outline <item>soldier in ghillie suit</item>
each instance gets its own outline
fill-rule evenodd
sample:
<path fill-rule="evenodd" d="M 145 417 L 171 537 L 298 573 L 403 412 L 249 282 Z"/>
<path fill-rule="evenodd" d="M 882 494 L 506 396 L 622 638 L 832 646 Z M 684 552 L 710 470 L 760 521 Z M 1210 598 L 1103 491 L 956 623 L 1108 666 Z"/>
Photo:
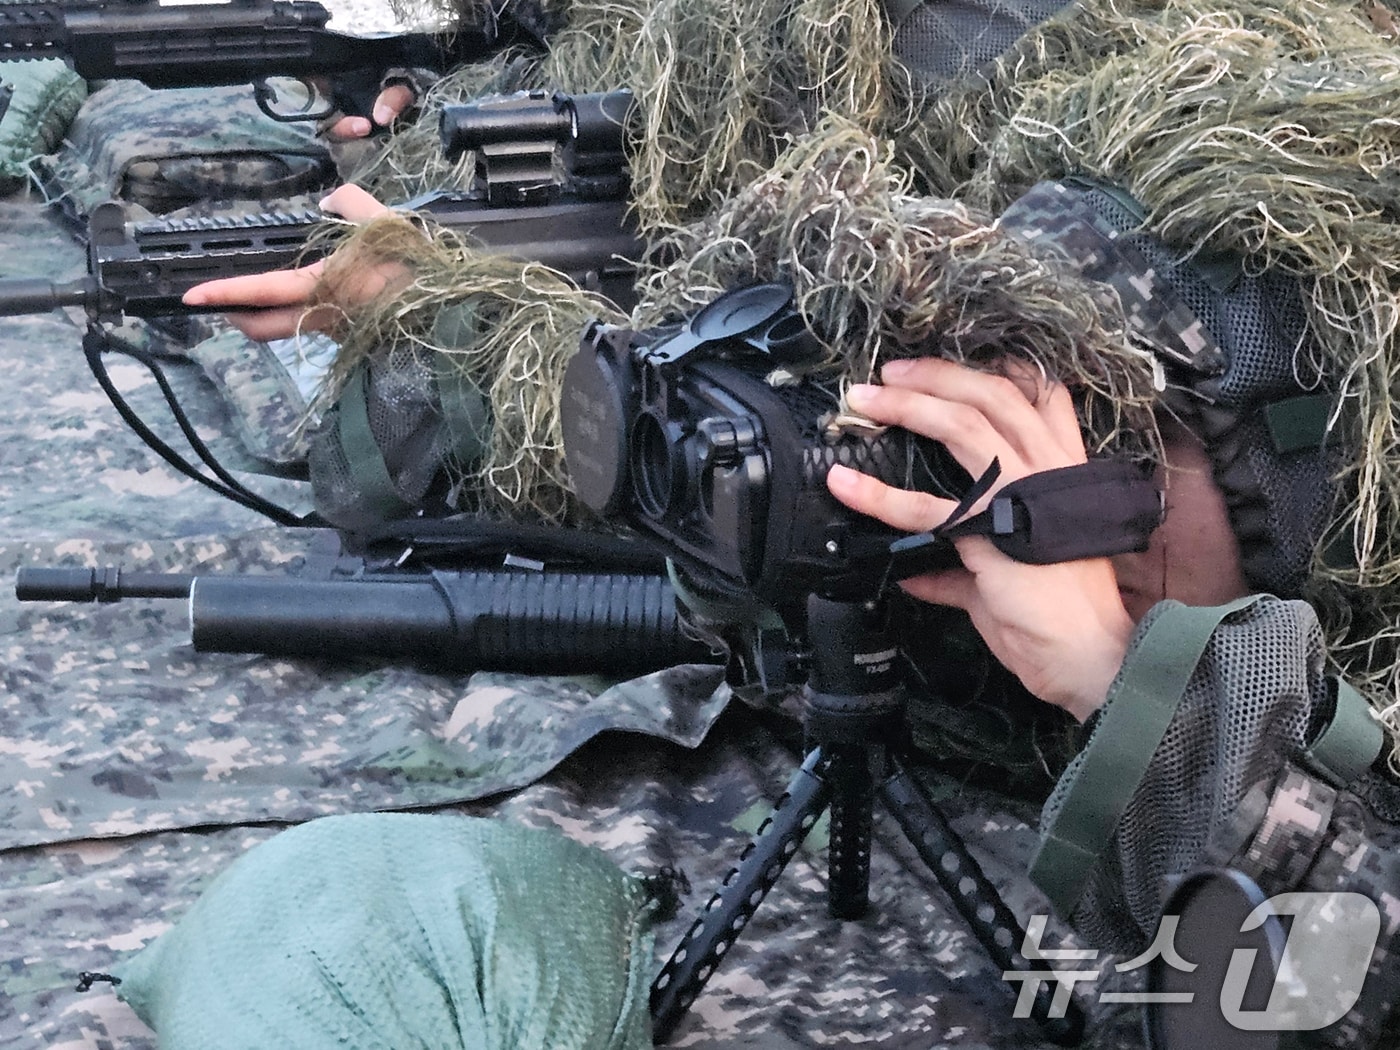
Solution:
<path fill-rule="evenodd" d="M 962 568 L 907 583 L 911 595 L 966 610 L 990 649 L 1033 695 L 1084 723 L 1082 751 L 1061 767 L 1043 813 L 1043 844 L 1030 873 L 1060 911 L 1098 946 L 1135 955 L 1147 947 L 1171 886 L 1201 866 L 1234 867 L 1265 892 L 1358 890 L 1378 906 L 1382 921 L 1365 988 L 1342 1018 L 1302 1037 L 1319 1046 L 1392 1046 L 1397 1028 L 1400 850 L 1397 727 L 1400 500 L 1393 376 L 1400 358 L 1400 216 L 1394 194 L 1400 157 L 1400 48 L 1389 8 L 1311 0 L 1120 5 L 1089 0 L 1025 31 L 1003 56 L 967 79 L 919 78 L 897 61 L 875 4 L 783 6 L 782 33 L 767 5 L 647 5 L 593 36 L 585 8 L 570 8 L 546 64 L 515 73 L 570 88 L 631 86 L 643 116 L 632 147 L 637 215 L 663 246 L 629 322 L 639 328 L 682 314 L 743 281 L 784 279 L 844 381 L 850 413 L 935 437 L 976 477 L 995 456 L 1007 481 L 1113 449 L 1156 462 L 1168 502 L 1165 523 L 1145 555 L 1044 566 L 1021 565 L 978 539 L 958 540 Z M 413 277 L 393 298 L 347 309 L 340 375 L 356 360 L 426 346 L 467 371 L 493 410 L 493 447 L 459 472 L 478 507 L 574 520 L 557 429 L 558 378 L 584 315 L 623 316 L 535 270 L 489 260 L 388 217 L 369 223 L 328 265 L 314 300 L 335 303 L 368 262 L 389 258 Z M 904 530 L 936 528 L 952 504 L 837 469 L 828 482 L 838 499 Z M 450 345 L 432 338 L 446 312 L 466 304 L 474 323 Z M 609 52 L 566 71 L 573 31 Z M 203 302 L 250 302 L 239 288 L 204 289 Z M 819 51 L 800 46 L 814 26 L 826 30 Z M 378 173 L 413 171 L 385 154 Z M 671 101 L 694 88 L 694 107 Z"/>

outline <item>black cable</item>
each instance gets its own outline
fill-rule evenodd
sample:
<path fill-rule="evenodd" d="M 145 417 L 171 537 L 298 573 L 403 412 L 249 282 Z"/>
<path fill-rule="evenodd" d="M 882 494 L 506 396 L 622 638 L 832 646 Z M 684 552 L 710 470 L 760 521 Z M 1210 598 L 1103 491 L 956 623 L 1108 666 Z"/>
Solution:
<path fill-rule="evenodd" d="M 94 323 L 89 325 L 83 339 L 84 356 L 95 378 L 125 423 L 169 465 L 182 474 L 230 500 L 267 517 L 279 524 L 290 526 L 313 526 L 325 524 L 316 514 L 299 515 L 268 500 L 244 486 L 224 468 L 198 435 L 163 372 L 152 357 L 134 348 L 117 345 Z M 202 472 L 151 430 L 130 405 L 115 385 L 101 358 L 104 350 L 111 350 L 125 354 L 147 367 L 156 381 L 181 431 L 200 459 L 217 477 L 211 478 Z"/>

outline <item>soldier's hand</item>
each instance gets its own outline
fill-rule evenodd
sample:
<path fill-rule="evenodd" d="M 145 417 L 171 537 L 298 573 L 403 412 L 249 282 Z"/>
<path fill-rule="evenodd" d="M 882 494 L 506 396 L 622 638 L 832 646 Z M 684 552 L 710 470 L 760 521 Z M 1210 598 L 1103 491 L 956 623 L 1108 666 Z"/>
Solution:
<path fill-rule="evenodd" d="M 385 88 L 377 97 L 371 111 L 372 119 L 360 116 L 346 116 L 331 124 L 324 132 L 327 137 L 340 141 L 346 141 L 364 138 L 370 135 L 376 126 L 383 128 L 391 127 L 398 118 L 416 103 L 415 91 L 407 84 L 394 84 Z"/>
<path fill-rule="evenodd" d="M 1101 705 L 1123 659 L 1134 623 L 1123 606 L 1112 564 L 1105 558 L 1032 566 L 1007 557 L 986 537 L 955 539 L 963 567 L 905 580 L 901 586 L 923 600 L 964 609 L 998 660 L 1019 677 L 1030 692 L 1083 720 Z M 882 372 L 883 385 L 853 387 L 847 398 L 851 408 L 881 423 L 897 425 L 940 442 L 973 477 L 980 477 L 995 457 L 1003 468 L 996 488 L 1033 473 L 1083 462 L 1087 459 L 1071 397 L 1063 384 L 1050 385 L 1028 371 L 1004 376 L 985 374 L 945 360 L 892 361 Z M 845 505 L 903 531 L 920 532 L 943 524 L 957 504 L 928 493 L 897 489 L 859 471 L 835 466 L 828 476 L 828 489 Z"/>
<path fill-rule="evenodd" d="M 332 329 L 344 318 L 344 308 L 366 302 L 407 276 L 402 267 L 387 265 L 366 270 L 359 281 L 346 289 L 350 302 L 307 308 L 325 265 L 320 261 L 299 268 L 209 281 L 189 289 L 181 299 L 186 305 L 234 308 L 226 316 L 229 323 L 251 338 L 264 341 L 288 337 L 301 331 L 323 331 Z M 322 210 L 360 224 L 388 211 L 388 207 L 358 186 L 346 185 L 336 189 L 319 203 Z"/>

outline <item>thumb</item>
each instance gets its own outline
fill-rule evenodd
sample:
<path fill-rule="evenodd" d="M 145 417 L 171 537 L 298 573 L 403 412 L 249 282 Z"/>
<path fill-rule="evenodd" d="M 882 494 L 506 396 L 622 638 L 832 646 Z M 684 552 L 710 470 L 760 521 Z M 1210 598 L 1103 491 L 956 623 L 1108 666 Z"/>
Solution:
<path fill-rule="evenodd" d="M 976 576 L 964 568 L 956 568 L 910 578 L 900 582 L 900 587 L 913 597 L 930 603 L 954 607 L 969 611 L 977 596 Z"/>

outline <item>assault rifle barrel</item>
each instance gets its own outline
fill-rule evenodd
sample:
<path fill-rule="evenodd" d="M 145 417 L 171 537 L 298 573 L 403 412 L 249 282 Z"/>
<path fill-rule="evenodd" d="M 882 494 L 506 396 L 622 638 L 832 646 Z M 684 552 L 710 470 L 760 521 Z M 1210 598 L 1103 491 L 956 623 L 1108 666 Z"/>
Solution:
<path fill-rule="evenodd" d="M 80 306 L 97 319 L 114 321 L 126 316 L 142 318 L 192 313 L 180 300 L 189 287 L 216 278 L 251 275 L 286 268 L 329 250 L 307 251 L 312 231 L 326 224 L 329 216 L 311 209 L 233 217 L 223 216 L 129 222 L 124 206 L 112 200 L 94 206 L 88 221 L 88 276 L 59 283 L 40 278 L 0 279 L 0 317 L 43 312 L 66 306 Z"/>
<path fill-rule="evenodd" d="M 334 247 L 334 237 L 312 240 L 313 231 L 326 227 L 328 216 L 315 211 L 269 212 L 244 216 L 126 222 L 122 205 L 108 201 L 94 207 L 90 220 L 88 276 L 63 283 L 37 277 L 0 279 L 0 317 L 40 313 L 67 306 L 80 306 L 101 321 L 230 310 L 236 307 L 188 307 L 180 301 L 187 290 L 207 280 L 270 272 L 309 262 Z M 483 251 L 539 262 L 572 277 L 580 286 L 603 292 L 623 306 L 633 302 L 632 282 L 645 247 L 632 228 L 625 201 L 566 199 L 544 205 L 493 207 L 471 194 L 441 191 L 403 203 L 399 208 L 480 242 Z"/>
<path fill-rule="evenodd" d="M 79 569 L 25 567 L 16 576 L 16 598 L 21 601 L 116 601 L 129 597 L 188 598 L 192 645 L 199 652 L 229 652 L 324 658 L 386 657 L 451 669 L 575 673 L 640 674 L 682 663 L 717 661 L 708 648 L 682 633 L 673 588 L 664 576 L 520 571 L 441 571 L 386 573 L 316 580 L 270 575 L 216 576 L 126 572 L 117 568 Z"/>

